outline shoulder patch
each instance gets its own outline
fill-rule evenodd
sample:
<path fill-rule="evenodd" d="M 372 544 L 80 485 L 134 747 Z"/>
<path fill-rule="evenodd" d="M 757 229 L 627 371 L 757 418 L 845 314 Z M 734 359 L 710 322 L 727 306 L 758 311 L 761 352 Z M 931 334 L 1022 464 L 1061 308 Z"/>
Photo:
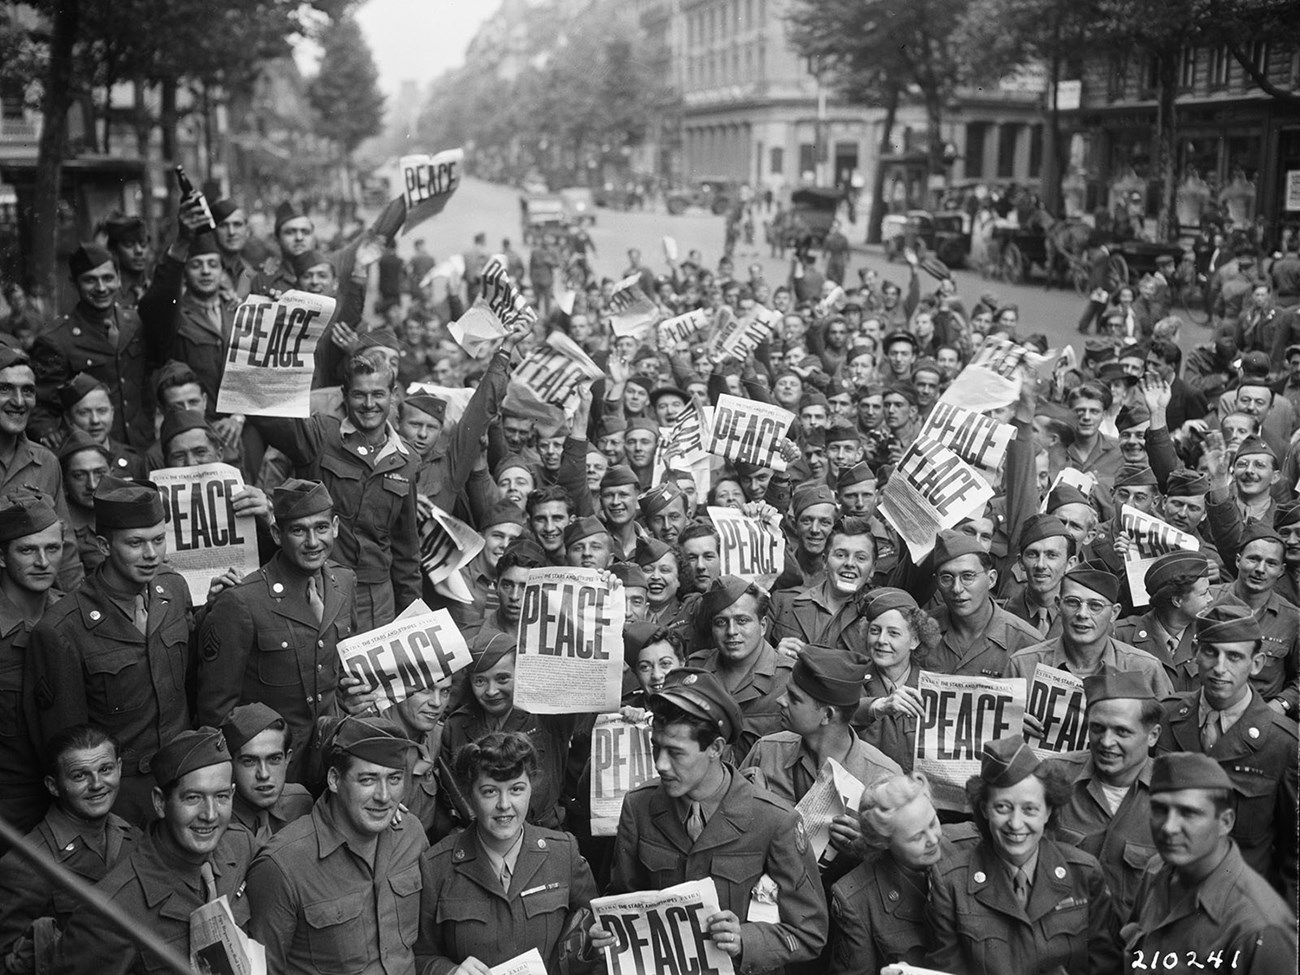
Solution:
<path fill-rule="evenodd" d="M 795 828 L 795 837 L 796 849 L 801 856 L 806 853 L 808 849 L 808 838 L 802 817 L 797 817 Z"/>
<path fill-rule="evenodd" d="M 202 637 L 200 647 L 200 655 L 203 661 L 210 662 L 216 660 L 219 654 L 221 643 L 221 637 L 220 630 L 215 626 L 206 626 Z"/>

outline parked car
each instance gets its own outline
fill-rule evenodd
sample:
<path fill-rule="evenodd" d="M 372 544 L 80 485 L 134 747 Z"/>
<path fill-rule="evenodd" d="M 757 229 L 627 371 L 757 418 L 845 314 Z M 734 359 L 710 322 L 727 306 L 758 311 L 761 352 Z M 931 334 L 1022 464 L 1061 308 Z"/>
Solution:
<path fill-rule="evenodd" d="M 716 215 L 723 215 L 739 197 L 739 185 L 737 181 L 719 177 L 704 177 L 696 180 L 687 187 L 669 192 L 667 196 L 667 208 L 670 214 L 682 214 L 691 206 L 698 206 L 709 210 Z"/>

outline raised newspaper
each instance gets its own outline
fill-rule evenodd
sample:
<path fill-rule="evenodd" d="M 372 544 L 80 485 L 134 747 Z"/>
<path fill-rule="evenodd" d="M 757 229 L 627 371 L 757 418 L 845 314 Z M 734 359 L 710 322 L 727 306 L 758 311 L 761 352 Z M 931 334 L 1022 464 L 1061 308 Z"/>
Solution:
<path fill-rule="evenodd" d="M 989 741 L 1022 736 L 1027 689 L 1024 678 L 993 678 L 949 675 L 921 670 L 918 683 L 923 713 L 917 724 L 914 769 L 925 774 L 930 781 L 937 808 L 959 811 L 967 809 L 964 787 L 967 780 L 979 772 L 983 745 Z"/>
<path fill-rule="evenodd" d="M 466 642 L 447 609 L 441 609 L 416 615 L 405 614 L 389 624 L 343 640 L 337 646 L 343 672 L 360 679 L 372 688 L 378 688 L 389 703 L 395 704 L 468 666 L 472 660 Z"/>
<path fill-rule="evenodd" d="M 606 950 L 606 970 L 611 975 L 734 975 L 732 959 L 716 945 L 708 935 L 707 919 L 721 911 L 717 891 L 712 878 L 683 883 L 656 891 L 644 891 L 592 899 L 591 906 L 595 920 L 617 939 L 617 945 Z"/>
<path fill-rule="evenodd" d="M 708 446 L 709 452 L 737 463 L 751 463 L 781 472 L 788 468 L 779 448 L 796 418 L 794 414 L 779 407 L 723 393 L 719 398 L 715 408 Z"/>
<path fill-rule="evenodd" d="M 948 447 L 928 439 L 918 438 L 903 455 L 893 475 L 881 493 L 878 508 L 882 516 L 904 539 L 915 562 L 919 563 L 932 550 L 938 531 L 952 527 L 993 497 L 993 490 L 986 479 Z"/>
<path fill-rule="evenodd" d="M 1121 507 L 1121 528 L 1129 536 L 1131 543 L 1124 557 L 1125 571 L 1134 607 L 1147 606 L 1150 601 L 1144 578 L 1148 569 L 1162 555 L 1178 550 L 1199 551 L 1200 543 L 1196 537 L 1180 530 L 1151 515 L 1126 504 Z"/>
<path fill-rule="evenodd" d="M 708 315 L 703 309 L 696 309 L 678 316 L 659 322 L 656 330 L 658 346 L 661 351 L 668 351 L 680 344 L 687 343 L 693 334 L 708 327 Z"/>
<path fill-rule="evenodd" d="M 935 404 L 918 435 L 944 445 L 973 467 L 991 473 L 997 471 L 1016 432 L 1015 427 L 998 421 L 989 416 L 947 403 L 940 402 Z"/>
<path fill-rule="evenodd" d="M 525 387 L 539 401 L 561 407 L 569 415 L 577 405 L 577 388 L 582 381 L 600 379 L 604 373 L 573 340 L 553 330 L 547 337 L 545 346 L 530 353 L 513 371 L 512 381 Z"/>
<path fill-rule="evenodd" d="M 1000 408 L 1015 402 L 1020 393 L 1024 369 L 1049 369 L 1056 359 L 1054 353 L 1040 354 L 1035 350 L 1004 339 L 993 339 L 984 342 L 971 361 L 957 376 L 940 398 L 940 402 L 953 404 L 978 412 Z"/>
<path fill-rule="evenodd" d="M 444 511 L 436 505 L 430 505 L 430 515 L 419 522 L 421 563 L 426 579 L 445 595 L 463 603 L 471 603 L 474 597 L 458 573 L 484 549 L 485 542 L 482 536 L 470 526 Z"/>
<path fill-rule="evenodd" d="M 1085 694 L 1082 679 L 1071 673 L 1041 664 L 1036 666 L 1028 691 L 1027 712 L 1039 719 L 1043 727 L 1043 737 L 1032 742 L 1038 755 L 1045 757 L 1065 752 L 1080 751 L 1088 747 Z"/>
<path fill-rule="evenodd" d="M 632 790 L 657 779 L 652 747 L 649 721 L 629 722 L 620 713 L 598 714 L 593 729 L 591 747 L 591 832 L 593 836 L 612 836 L 616 834 L 625 796 Z"/>
<path fill-rule="evenodd" d="M 865 785 L 833 758 L 827 758 L 819 770 L 812 786 L 795 807 L 802 817 L 815 858 L 820 862 L 831 862 L 839 853 L 830 843 L 830 829 L 832 821 L 838 816 L 847 814 L 856 818 Z"/>
<path fill-rule="evenodd" d="M 720 574 L 735 575 L 768 588 L 784 568 L 785 540 L 779 525 L 753 518 L 734 508 L 709 506 L 707 511 L 719 535 Z"/>
<path fill-rule="evenodd" d="M 310 414 L 310 394 L 317 346 L 324 336 L 335 309 L 335 298 L 290 289 L 275 301 L 259 296 L 251 296 L 243 301 L 236 310 L 225 354 L 225 364 L 216 408 L 220 413 L 296 418 L 307 418 Z"/>
<path fill-rule="evenodd" d="M 743 360 L 756 350 L 758 345 L 770 338 L 781 321 L 781 313 L 761 306 L 755 306 L 754 310 L 744 318 L 732 318 L 725 322 L 716 334 L 714 348 L 716 354 Z"/>
<path fill-rule="evenodd" d="M 530 328 L 537 320 L 537 313 L 522 295 L 515 283 L 509 279 L 505 258 L 501 255 L 493 255 L 484 266 L 480 281 L 480 289 L 473 305 L 456 321 L 449 324 L 448 329 L 454 340 L 473 358 L 482 358 L 497 347 L 497 343 L 508 334 Z"/>
<path fill-rule="evenodd" d="M 235 514 L 232 498 L 246 486 L 238 469 L 222 462 L 187 468 L 166 468 L 154 471 L 149 477 L 159 488 L 168 527 L 167 563 L 186 579 L 195 606 L 206 603 L 210 581 L 232 568 L 243 577 L 259 567 L 255 518 L 250 514 Z"/>
<path fill-rule="evenodd" d="M 600 570 L 570 567 L 533 568 L 528 574 L 520 616 L 514 700 L 516 706 L 536 714 L 610 712 L 619 709 L 624 659 L 622 630 L 625 620 L 625 597 L 621 587 L 609 588 Z"/>
<path fill-rule="evenodd" d="M 611 328 L 616 337 L 631 336 L 643 341 L 660 318 L 659 310 L 641 286 L 640 274 L 631 274 L 619 282 L 609 300 L 609 312 Z"/>
<path fill-rule="evenodd" d="M 407 212 L 403 225 L 403 233 L 407 233 L 424 221 L 442 212 L 461 182 L 464 156 L 463 148 L 454 148 L 434 154 L 411 154 L 403 156 L 398 160 Z"/>

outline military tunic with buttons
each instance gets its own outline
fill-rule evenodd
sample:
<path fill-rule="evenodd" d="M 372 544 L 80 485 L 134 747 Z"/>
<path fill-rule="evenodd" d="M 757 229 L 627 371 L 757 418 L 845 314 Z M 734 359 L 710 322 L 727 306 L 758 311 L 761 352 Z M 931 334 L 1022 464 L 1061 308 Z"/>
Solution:
<path fill-rule="evenodd" d="M 924 914 L 929 888 L 928 870 L 917 873 L 905 870 L 888 851 L 880 850 L 874 852 L 836 883 L 831 892 L 831 926 L 829 964 L 829 975 L 877 975 L 883 966 L 899 962 L 920 966 L 933 945 L 930 932 L 925 923 Z M 962 848 L 973 844 L 979 838 L 972 823 L 945 825 L 940 845 L 940 863 L 946 862 Z"/>
<path fill-rule="evenodd" d="M 104 826 L 104 848 L 102 853 L 87 843 L 79 825 L 58 807 L 51 807 L 28 837 L 51 860 L 91 884 L 97 883 L 124 857 L 130 854 L 141 840 L 141 830 L 110 813 Z M 70 891 L 61 887 L 54 888 L 19 854 L 11 851 L 0 862 L 0 958 L 7 954 L 19 938 L 27 934 L 33 922 L 42 917 L 52 917 L 61 931 L 72 915 L 81 909 L 81 901 Z"/>
<path fill-rule="evenodd" d="M 206 903 L 199 865 L 182 857 L 160 821 L 151 824 L 142 840 L 128 857 L 117 864 L 96 888 L 129 916 L 168 945 L 183 958 L 189 957 L 191 913 Z M 172 969 L 151 952 L 141 951 L 113 924 L 84 908 L 73 913 L 56 948 L 50 975 L 171 975 Z M 234 824 L 226 830 L 210 858 L 218 896 L 226 895 L 236 924 L 246 929 L 251 915 L 246 889 L 246 875 L 254 854 L 254 837 L 241 827 Z"/>
<path fill-rule="evenodd" d="M 118 739 L 123 767 L 123 782 L 114 811 L 133 821 L 152 816 L 148 802 L 153 780 L 147 778 L 153 756 L 161 745 L 192 726 L 186 688 L 193 671 L 190 641 L 191 604 L 188 584 L 181 575 L 164 564 L 145 588 L 148 635 L 141 633 L 119 602 L 126 594 L 114 594 L 105 586 L 103 565 L 76 590 L 50 608 L 30 636 L 28 659 L 42 740 L 69 726 L 88 722 L 98 725 Z"/>
<path fill-rule="evenodd" d="M 818 773 L 818 767 L 811 752 L 804 748 L 802 735 L 789 731 L 781 731 L 762 737 L 739 764 L 740 768 L 756 768 L 762 772 L 764 787 L 791 804 L 799 802 L 814 784 Z M 900 765 L 876 747 L 855 737 L 848 753 L 839 760 L 842 767 L 865 785 L 885 775 L 902 774 Z"/>
<path fill-rule="evenodd" d="M 1141 880 L 1130 921 L 1120 930 L 1125 952 L 1125 972 L 1166 970 L 1163 961 L 1171 952 L 1179 963 L 1172 970 L 1189 972 L 1198 969 L 1231 971 L 1246 975 L 1275 975 L 1295 971 L 1297 954 L 1296 921 L 1290 910 L 1265 880 L 1247 866 L 1234 842 L 1223 860 L 1196 888 L 1194 898 L 1175 886 L 1174 870 L 1157 860 Z"/>
<path fill-rule="evenodd" d="M 143 451 L 155 438 L 153 423 L 154 406 L 146 379 L 150 371 L 162 363 L 150 360 L 140 320 L 134 309 L 117 303 L 109 312 L 118 329 L 117 342 L 112 342 L 107 325 L 87 318 L 80 303 L 54 326 L 37 337 L 31 349 L 31 361 L 37 382 L 37 405 L 29 429 L 33 436 L 43 437 L 56 431 L 62 411 L 57 389 L 79 372 L 86 373 L 106 386 L 114 408 L 114 418 L 111 436 Z"/>
<path fill-rule="evenodd" d="M 1166 701 L 1155 755 L 1183 751 L 1204 753 L 1224 767 L 1236 790 L 1236 819 L 1232 833 L 1247 864 L 1262 875 L 1279 890 L 1291 905 L 1297 902 L 1297 743 L 1300 739 L 1295 722 L 1272 710 L 1255 690 L 1243 715 L 1206 751 L 1201 744 L 1200 691 L 1186 693 Z"/>
<path fill-rule="evenodd" d="M 526 824 L 507 894 L 482 846 L 475 826 L 442 840 L 421 859 L 424 895 L 415 965 L 420 975 L 448 975 L 470 956 L 492 967 L 536 947 L 550 972 L 560 972 L 559 958 L 562 934 L 578 912 L 586 911 L 597 892 L 591 871 L 572 835 Z"/>
<path fill-rule="evenodd" d="M 1198 688 L 1198 671 L 1194 658 L 1193 643 L 1194 625 L 1188 625 L 1181 634 L 1178 642 L 1172 651 L 1160 636 L 1163 631 L 1154 610 L 1143 615 L 1128 617 L 1116 623 L 1113 632 L 1114 639 L 1147 652 L 1160 661 L 1176 693 L 1180 693 Z"/>
<path fill-rule="evenodd" d="M 268 971 L 280 975 L 416 975 L 414 949 L 419 929 L 422 885 L 420 861 L 429 844 L 418 824 L 407 820 L 378 834 L 373 863 L 352 850 L 336 823 L 336 814 L 327 795 L 316 802 L 311 814 L 284 827 L 259 854 L 249 871 L 250 935 L 266 946 Z"/>
<path fill-rule="evenodd" d="M 771 644 L 764 642 L 755 653 L 757 658 L 736 689 L 727 688 L 742 712 L 744 723 L 734 748 L 734 755 L 744 756 L 762 736 L 781 730 L 779 699 L 789 683 L 793 668 L 793 659 L 783 654 L 778 654 Z M 687 661 L 689 666 L 702 668 L 715 674 L 726 688 L 726 682 L 718 665 L 718 651 L 714 649 L 701 649 L 691 654 Z"/>
<path fill-rule="evenodd" d="M 850 723 L 863 740 L 879 749 L 883 754 L 897 762 L 904 772 L 911 773 L 914 762 L 918 718 L 909 714 L 890 713 L 874 717 L 870 711 L 871 701 L 888 696 L 891 692 L 880 675 L 870 673 L 865 677 L 863 700 Z M 914 662 L 903 684 L 914 688 L 918 687 L 921 668 Z"/>
<path fill-rule="evenodd" d="M 740 975 L 782 971 L 784 966 L 815 959 L 826 943 L 828 917 L 824 893 L 801 818 L 788 803 L 729 769 L 730 783 L 718 809 L 710 816 L 695 842 L 687 835 L 682 808 L 657 782 L 644 785 L 627 794 L 619 821 L 609 893 L 656 890 L 691 880 L 712 878 L 717 886 L 720 908 L 734 912 L 740 920 L 742 955 L 736 967 Z M 765 873 L 778 885 L 779 922 L 747 922 L 752 891 Z"/>
<path fill-rule="evenodd" d="M 71 529 L 72 522 L 64 488 L 62 470 L 57 458 L 49 449 L 21 434 L 14 438 L 14 450 L 12 458 L 0 465 L 0 495 L 38 492 L 52 499 L 56 513 L 64 527 L 63 560 L 58 573 L 57 584 L 65 592 L 71 592 L 85 576 L 81 562 L 77 560 L 78 543 Z"/>
<path fill-rule="evenodd" d="M 370 593 L 359 605 L 358 622 L 362 631 L 386 624 L 421 595 L 415 483 L 419 461 L 390 426 L 386 444 L 371 448 L 349 421 L 333 416 L 316 415 L 306 419 L 250 418 L 270 444 L 284 453 L 295 467 L 295 476 L 323 482 L 331 495 L 340 526 L 333 557 L 355 571 L 359 596 Z"/>
<path fill-rule="evenodd" d="M 783 638 L 793 637 L 806 644 L 843 649 L 852 652 L 859 652 L 865 647 L 867 623 L 858 598 L 849 598 L 837 610 L 832 611 L 828 593 L 829 583 L 823 579 L 820 583 L 796 590 L 783 590 L 773 594 L 772 607 L 773 627 L 770 638 L 777 645 Z"/>
<path fill-rule="evenodd" d="M 1262 651 L 1266 659 L 1259 673 L 1251 676 L 1251 684 L 1267 702 L 1279 701 L 1288 716 L 1295 720 L 1300 716 L 1300 608 L 1281 597 L 1273 590 L 1262 608 L 1254 613 L 1263 634 Z M 1217 605 L 1225 602 L 1233 603 L 1236 599 L 1230 584 L 1211 588 Z"/>
<path fill-rule="evenodd" d="M 953 624 L 947 606 L 942 606 L 931 614 L 937 623 L 943 636 L 939 644 L 927 657 L 925 669 L 953 675 L 991 677 L 999 678 L 1005 675 L 1011 655 L 1021 649 L 1038 643 L 1043 639 L 1033 626 L 994 603 L 992 615 L 983 632 L 966 648 L 954 646 Z"/>
<path fill-rule="evenodd" d="M 307 766 L 308 747 L 317 717 L 336 714 L 336 691 L 341 676 L 337 643 L 358 630 L 354 604 L 355 576 L 351 570 L 328 561 L 322 570 L 324 613 L 318 623 L 307 600 L 307 578 L 289 568 L 279 552 L 261 568 L 247 576 L 239 585 L 221 592 L 204 615 L 198 629 L 197 723 L 218 727 L 235 706 L 260 701 L 279 713 L 291 729 L 294 753 L 288 772 L 290 781 L 300 781 Z"/>
<path fill-rule="evenodd" d="M 964 975 L 1076 975 L 1110 975 L 1120 970 L 1118 922 L 1101 868 L 1094 857 L 1061 843 L 1042 839 L 1028 902 L 1023 909 L 1017 902 L 1008 870 L 986 841 L 941 862 L 932 870 L 931 897 L 926 916 L 937 946 L 928 954 L 925 966 Z"/>
<path fill-rule="evenodd" d="M 39 747 L 39 725 L 25 661 L 31 630 L 19 610 L 4 593 L 0 591 L 0 812 L 16 829 L 25 832 L 35 827 L 48 808 L 50 797 L 43 783 L 44 768 Z M 62 595 L 57 589 L 47 591 L 46 607 L 53 606 Z"/>

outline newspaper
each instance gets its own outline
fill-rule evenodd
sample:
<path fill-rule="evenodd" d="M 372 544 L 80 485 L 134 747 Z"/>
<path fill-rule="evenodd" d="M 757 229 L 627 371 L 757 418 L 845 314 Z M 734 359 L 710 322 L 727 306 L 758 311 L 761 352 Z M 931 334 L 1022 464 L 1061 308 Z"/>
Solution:
<path fill-rule="evenodd" d="M 1096 484 L 1096 479 L 1092 474 L 1080 471 L 1071 467 L 1066 467 L 1061 470 L 1053 481 L 1048 491 L 1043 498 L 1039 509 L 1040 513 L 1046 513 L 1051 492 L 1063 484 L 1075 487 L 1087 498 L 1091 498 Z"/>
<path fill-rule="evenodd" d="M 661 454 L 663 466 L 668 469 L 691 470 L 693 465 L 710 457 L 705 445 L 709 437 L 708 425 L 698 407 L 691 405 L 682 414 L 673 426 L 661 431 L 657 449 Z"/>
<path fill-rule="evenodd" d="M 1126 504 L 1121 507 L 1121 528 L 1133 541 L 1124 557 L 1124 567 L 1134 608 L 1148 605 L 1150 601 L 1144 578 L 1148 569 L 1160 556 L 1177 550 L 1198 551 L 1201 544 L 1196 537 L 1180 530 L 1151 515 Z"/>
<path fill-rule="evenodd" d="M 687 343 L 697 331 L 706 330 L 708 326 L 708 315 L 703 309 L 696 309 L 660 322 L 656 330 L 658 346 L 661 351 L 668 351 L 680 344 Z"/>
<path fill-rule="evenodd" d="M 514 703 L 518 707 L 536 714 L 560 714 L 616 711 L 620 705 L 623 665 L 623 627 L 625 620 L 625 598 L 622 588 L 609 589 L 600 570 L 571 567 L 542 567 L 529 571 L 520 617 Z"/>
<path fill-rule="evenodd" d="M 787 464 L 780 451 L 780 443 L 786 438 L 790 427 L 796 420 L 795 415 L 777 406 L 722 394 L 716 404 L 708 447 L 709 452 L 737 463 L 753 463 L 779 472 L 787 470 Z"/>
<path fill-rule="evenodd" d="M 664 236 L 662 239 L 662 245 L 666 261 L 672 264 L 677 262 L 678 258 L 678 245 L 676 239 L 671 236 Z"/>
<path fill-rule="evenodd" d="M 942 403 L 948 403 L 978 412 L 1000 408 L 1015 402 L 1019 396 L 1022 384 L 1022 367 L 1037 370 L 1051 367 L 1055 360 L 1055 354 L 1050 351 L 1045 355 L 1007 340 L 987 340 L 980 348 L 971 361 L 958 375 L 938 400 Z"/>
<path fill-rule="evenodd" d="M 267 975 L 265 946 L 249 937 L 236 925 L 226 894 L 217 899 L 204 904 L 190 914 L 189 926 L 190 964 L 195 975 Z"/>
<path fill-rule="evenodd" d="M 819 301 L 814 310 L 814 319 L 821 319 L 841 310 L 846 302 L 847 298 L 844 288 L 836 284 L 831 291 Z"/>
<path fill-rule="evenodd" d="M 626 721 L 620 713 L 598 714 L 592 733 L 590 791 L 591 832 L 592 836 L 612 836 L 616 834 L 625 796 L 632 790 L 657 779 L 654 761 L 649 720 L 636 723 Z"/>
<path fill-rule="evenodd" d="M 615 337 L 631 336 L 642 342 L 647 337 L 660 318 L 659 309 L 641 287 L 641 278 L 639 274 L 633 274 L 619 281 L 610 299 L 610 324 Z"/>
<path fill-rule="evenodd" d="M 412 154 L 401 156 L 398 165 L 401 175 L 407 211 L 403 226 L 403 234 L 410 232 L 416 226 L 441 212 L 460 185 L 464 159 L 463 149 L 455 148 L 434 154 Z"/>
<path fill-rule="evenodd" d="M 744 360 L 751 355 L 761 343 L 769 339 L 781 322 L 781 313 L 761 306 L 755 306 L 754 310 L 744 319 L 732 317 L 719 328 L 714 338 L 714 351 L 716 355 Z"/>
<path fill-rule="evenodd" d="M 779 524 L 772 524 L 748 516 L 735 508 L 708 506 L 707 511 L 719 535 L 720 575 L 737 575 L 767 589 L 784 569 L 785 555 L 785 540 Z"/>
<path fill-rule="evenodd" d="M 274 301 L 258 296 L 249 296 L 236 310 L 225 354 L 225 365 L 216 407 L 220 413 L 295 418 L 307 418 L 310 414 L 310 395 L 317 345 L 324 335 L 335 311 L 335 298 L 290 289 Z"/>
<path fill-rule="evenodd" d="M 832 758 L 828 758 L 822 765 L 812 786 L 794 807 L 802 816 L 814 856 L 820 862 L 830 863 L 839 853 L 830 843 L 830 828 L 834 817 L 847 814 L 856 818 L 865 785 Z"/>
<path fill-rule="evenodd" d="M 947 403 L 940 402 L 935 405 L 918 435 L 944 445 L 973 467 L 991 474 L 999 469 L 1010 443 L 1017 433 L 1014 426 L 996 421 L 992 417 Z"/>
<path fill-rule="evenodd" d="M 605 374 L 576 343 L 559 332 L 553 331 L 547 337 L 545 346 L 530 353 L 513 371 L 512 381 L 524 387 L 540 402 L 559 406 L 570 416 L 578 403 L 577 387 L 583 382 L 600 378 Z"/>
<path fill-rule="evenodd" d="M 473 305 L 456 321 L 449 324 L 448 329 L 453 338 L 471 358 L 480 359 L 495 351 L 499 343 L 506 335 L 531 328 L 537 322 L 537 313 L 525 300 L 515 283 L 510 280 L 504 255 L 495 255 L 485 264 L 480 281 L 480 289 Z"/>
<path fill-rule="evenodd" d="M 452 516 L 435 505 L 430 505 L 431 515 L 420 522 L 418 527 L 421 551 L 421 565 L 426 578 L 441 593 L 459 602 L 468 604 L 473 602 L 473 596 L 459 572 L 475 558 L 485 545 L 483 537 L 469 525 Z"/>
<path fill-rule="evenodd" d="M 1034 741 L 1035 751 L 1041 757 L 1050 757 L 1063 752 L 1081 751 L 1088 747 L 1086 704 L 1082 679 L 1070 673 L 1038 663 L 1029 686 L 1027 711 L 1039 719 L 1043 726 L 1044 737 Z"/>
<path fill-rule="evenodd" d="M 344 672 L 361 680 L 369 687 L 378 688 L 389 702 L 395 704 L 468 666 L 472 661 L 466 642 L 448 611 L 443 609 L 418 615 L 409 614 L 409 611 L 389 624 L 340 641 L 337 650 Z"/>
<path fill-rule="evenodd" d="M 914 769 L 925 774 L 931 782 L 936 808 L 963 812 L 967 807 L 964 789 L 966 781 L 980 770 L 982 750 L 986 742 L 1011 737 L 1022 737 L 1027 688 L 1024 678 L 989 678 L 951 675 L 920 671 L 918 685 L 924 713 L 917 726 Z"/>
<path fill-rule="evenodd" d="M 992 498 L 993 490 L 985 478 L 947 447 L 928 439 L 918 438 L 903 455 L 894 474 L 881 492 L 878 507 L 879 513 L 904 539 L 914 562 L 919 564 L 932 549 L 939 530 L 953 527 Z"/>
<path fill-rule="evenodd" d="M 152 472 L 151 479 L 158 487 L 168 525 L 167 563 L 186 579 L 195 606 L 206 603 L 211 580 L 233 568 L 242 577 L 259 568 L 255 517 L 235 514 L 231 499 L 245 487 L 239 470 L 222 462 L 187 468 L 165 468 Z"/>
<path fill-rule="evenodd" d="M 734 975 L 733 959 L 714 944 L 708 934 L 707 919 L 721 911 L 713 878 L 688 882 L 656 891 L 644 891 L 592 899 L 591 906 L 595 920 L 617 939 L 617 945 L 606 950 L 606 969 L 609 975 Z"/>
<path fill-rule="evenodd" d="M 548 975 L 544 961 L 538 949 L 534 947 L 522 954 L 490 968 L 489 975 Z"/>

